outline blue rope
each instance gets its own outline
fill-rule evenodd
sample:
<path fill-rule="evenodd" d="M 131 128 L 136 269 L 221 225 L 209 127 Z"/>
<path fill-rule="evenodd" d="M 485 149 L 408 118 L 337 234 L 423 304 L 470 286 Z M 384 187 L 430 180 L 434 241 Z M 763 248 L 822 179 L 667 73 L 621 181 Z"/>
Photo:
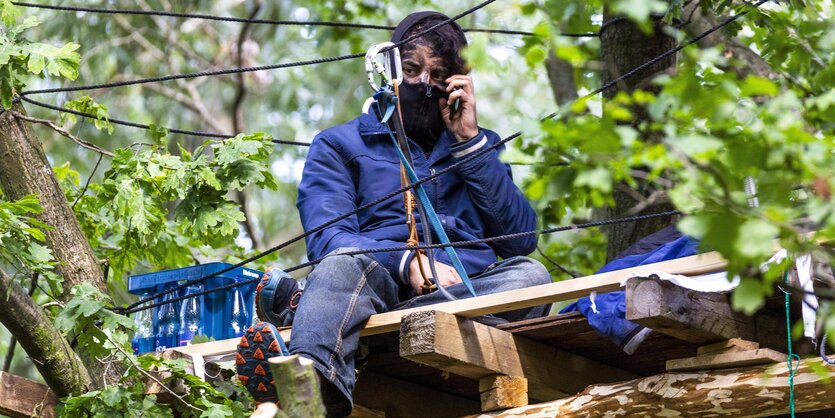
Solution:
<path fill-rule="evenodd" d="M 799 365 L 800 359 L 799 355 L 793 353 L 792 346 L 791 330 L 790 309 L 790 297 L 789 292 L 785 292 L 785 309 L 786 317 L 787 339 L 787 347 L 788 353 L 787 360 L 787 364 L 789 376 L 788 378 L 789 392 L 789 401 L 790 417 L 795 418 L 795 397 L 794 378 Z M 787 286 L 789 282 L 789 275 L 788 271 L 784 271 L 784 282 Z"/>
<path fill-rule="evenodd" d="M 419 182 L 419 178 L 400 147 L 396 138 L 391 129 L 386 129 L 389 135 L 397 152 L 401 162 L 404 167 L 410 182 L 417 185 L 414 189 L 419 199 L 432 226 L 439 238 L 441 244 L 450 244 L 450 241 L 439 219 L 423 186 Z M 379 109 L 381 101 L 386 103 L 386 108 L 385 112 L 379 112 L 383 115 L 381 122 L 385 124 L 392 115 L 395 109 L 397 99 L 390 87 L 387 85 L 383 87 L 373 96 L 377 103 Z M 454 248 L 450 246 L 445 246 L 444 250 L 449 257 L 456 271 L 470 293 L 473 297 L 477 296 L 470 279 Z M 442 286 L 435 277 L 438 288 L 441 290 Z"/>

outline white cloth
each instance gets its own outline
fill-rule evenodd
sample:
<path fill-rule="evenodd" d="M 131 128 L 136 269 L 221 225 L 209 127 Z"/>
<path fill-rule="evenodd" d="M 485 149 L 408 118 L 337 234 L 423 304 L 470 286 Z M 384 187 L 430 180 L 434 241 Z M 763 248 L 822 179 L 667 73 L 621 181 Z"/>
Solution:
<path fill-rule="evenodd" d="M 658 271 L 649 271 L 651 272 L 631 273 L 627 278 L 656 276 L 662 280 L 669 281 L 681 287 L 701 292 L 728 292 L 735 288 L 739 283 L 739 277 L 734 277 L 733 280 L 728 280 L 727 272 L 724 271 L 710 274 L 692 277 Z M 625 280 L 620 284 L 623 286 L 627 280 Z"/>

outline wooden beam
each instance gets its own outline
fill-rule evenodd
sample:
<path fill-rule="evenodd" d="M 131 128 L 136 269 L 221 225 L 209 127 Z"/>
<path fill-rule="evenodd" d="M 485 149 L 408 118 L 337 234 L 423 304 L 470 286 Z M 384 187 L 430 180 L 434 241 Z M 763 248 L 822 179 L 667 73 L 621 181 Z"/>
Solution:
<path fill-rule="evenodd" d="M 358 374 L 353 396 L 355 404 L 381 412 L 388 417 L 412 418 L 427 417 L 455 417 L 480 412 L 480 405 L 478 401 L 453 395 L 431 388 L 369 371 L 363 371 Z"/>
<path fill-rule="evenodd" d="M 785 331 L 785 319 L 778 315 L 762 311 L 752 317 L 733 310 L 729 303 L 727 294 L 699 292 L 680 287 L 670 282 L 656 279 L 642 278 L 632 278 L 626 282 L 626 319 L 688 342 L 699 344 L 708 344 L 732 338 L 738 338 L 758 342 L 762 346 L 784 351 L 786 346 Z"/>
<path fill-rule="evenodd" d="M 473 379 L 479 379 L 495 374 L 528 378 L 530 397 L 540 400 L 555 399 L 581 390 L 590 384 L 623 380 L 637 377 L 634 374 L 551 347 L 535 341 L 443 312 L 435 311 L 415 312 L 405 317 L 401 326 L 400 343 L 400 356 L 413 361 Z"/>
<path fill-rule="evenodd" d="M 479 388 L 482 411 L 492 411 L 506 409 L 528 405 L 528 388 L 527 379 L 516 376 L 492 375 L 479 380 Z"/>
<path fill-rule="evenodd" d="M 416 312 L 431 310 L 442 311 L 465 317 L 471 317 L 494 313 L 498 313 L 550 303 L 569 300 L 589 295 L 591 291 L 606 292 L 621 289 L 621 283 L 634 274 L 648 274 L 654 271 L 662 271 L 672 274 L 699 275 L 718 271 L 726 267 L 727 263 L 716 251 L 622 270 L 604 273 L 532 287 L 436 304 L 429 306 L 388 312 L 371 316 L 362 331 L 362 336 L 397 331 L 403 316 Z"/>
<path fill-rule="evenodd" d="M 54 414 L 54 408 L 57 404 L 58 399 L 48 386 L 25 378 L 0 371 L 0 415 L 6 415 L 12 418 L 28 418 L 33 416 L 45 418 L 52 418 Z"/>
<path fill-rule="evenodd" d="M 690 371 L 722 369 L 767 364 L 786 361 L 787 355 L 770 349 L 757 349 L 753 350 L 701 355 L 694 357 L 679 359 L 668 360 L 665 368 L 669 371 Z"/>
<path fill-rule="evenodd" d="M 565 418 L 599 416 L 753 417 L 787 414 L 789 408 L 788 370 L 785 361 L 771 366 L 757 366 L 748 368 L 698 373 L 667 373 L 615 384 L 592 386 L 574 396 L 546 403 L 511 409 L 506 411 L 477 415 L 481 417 L 556 417 Z M 835 385 L 827 381 L 835 378 L 835 367 L 825 364 L 819 357 L 801 360 L 794 380 L 795 396 L 795 408 L 797 412 L 809 412 L 835 408 Z"/>
<path fill-rule="evenodd" d="M 755 350 L 760 348 L 759 343 L 738 338 L 732 338 L 727 340 L 704 346 L 698 347 L 696 355 L 715 354 L 731 352 Z"/>

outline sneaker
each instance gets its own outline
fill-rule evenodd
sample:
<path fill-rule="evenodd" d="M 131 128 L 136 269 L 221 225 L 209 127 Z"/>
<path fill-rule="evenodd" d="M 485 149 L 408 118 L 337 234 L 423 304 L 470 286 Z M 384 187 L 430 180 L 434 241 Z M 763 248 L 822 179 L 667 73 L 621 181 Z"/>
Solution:
<path fill-rule="evenodd" d="M 302 292 L 299 282 L 278 268 L 269 268 L 256 288 L 255 302 L 257 315 L 260 319 L 280 327 L 291 326 Z"/>
<path fill-rule="evenodd" d="M 236 360 L 236 370 L 238 378 L 252 396 L 256 402 L 277 402 L 278 399 L 268 360 L 270 358 L 289 354 L 284 342 L 275 326 L 266 322 L 259 322 L 246 330 L 237 347 Z"/>

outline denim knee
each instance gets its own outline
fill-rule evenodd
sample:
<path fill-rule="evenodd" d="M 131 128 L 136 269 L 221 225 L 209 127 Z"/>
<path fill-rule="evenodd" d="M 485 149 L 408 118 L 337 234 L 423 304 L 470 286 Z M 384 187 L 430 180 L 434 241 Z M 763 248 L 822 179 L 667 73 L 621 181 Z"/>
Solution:
<path fill-rule="evenodd" d="M 527 257 L 520 256 L 509 260 L 515 263 L 517 268 L 521 270 L 523 274 L 515 275 L 515 278 L 520 281 L 520 287 L 528 287 L 551 283 L 553 281 L 550 274 L 545 266 L 537 260 Z"/>

